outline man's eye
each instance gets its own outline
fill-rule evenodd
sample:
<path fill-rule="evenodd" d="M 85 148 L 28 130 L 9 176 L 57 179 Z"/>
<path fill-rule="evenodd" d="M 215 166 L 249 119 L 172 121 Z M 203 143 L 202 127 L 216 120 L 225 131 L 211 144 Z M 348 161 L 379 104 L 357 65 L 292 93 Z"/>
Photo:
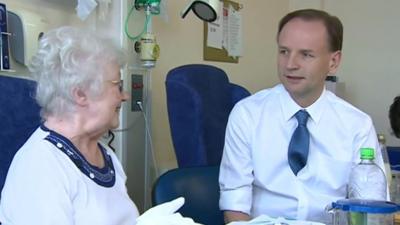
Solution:
<path fill-rule="evenodd" d="M 284 55 L 288 54 L 288 51 L 285 49 L 281 49 L 280 48 L 279 53 Z"/>
<path fill-rule="evenodd" d="M 303 55 L 305 58 L 314 58 L 314 55 L 310 53 L 306 52 L 304 52 Z"/>

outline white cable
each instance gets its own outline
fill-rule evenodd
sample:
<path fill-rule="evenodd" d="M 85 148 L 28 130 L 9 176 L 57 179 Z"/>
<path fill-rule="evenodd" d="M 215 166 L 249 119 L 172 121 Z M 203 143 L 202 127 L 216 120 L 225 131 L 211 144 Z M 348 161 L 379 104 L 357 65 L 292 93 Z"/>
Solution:
<path fill-rule="evenodd" d="M 136 122 L 135 120 L 134 122 L 133 122 L 129 124 L 127 125 L 129 126 L 113 129 L 111 130 L 114 132 L 123 132 L 128 130 L 134 126 Z"/>
<path fill-rule="evenodd" d="M 158 172 L 158 167 L 152 143 L 152 139 L 153 140 L 150 132 L 149 129 L 147 116 L 144 110 L 143 109 L 142 103 L 141 101 L 137 101 L 136 103 L 139 107 L 141 112 L 142 112 L 145 122 L 145 129 L 147 134 L 149 138 L 150 150 L 152 161 L 153 166 L 155 171 L 155 179 L 157 179 L 159 175 Z"/>
<path fill-rule="evenodd" d="M 146 177 L 145 182 L 145 200 L 144 204 L 145 208 L 150 208 L 151 204 L 149 203 L 150 197 L 149 193 L 147 193 L 149 185 L 153 185 L 155 181 L 159 176 L 159 171 L 155 155 L 154 149 L 152 143 L 152 137 L 150 132 L 149 125 L 146 113 L 143 109 L 142 103 L 141 101 L 137 101 L 136 103 L 139 107 L 143 115 L 145 122 L 145 126 L 148 139 L 146 141 L 148 147 L 150 152 L 154 171 L 154 176 L 151 176 L 151 172 L 148 168 L 145 176 Z M 150 168 L 152 167 L 147 167 Z"/>
<path fill-rule="evenodd" d="M 130 129 L 136 124 L 138 120 L 134 120 L 134 121 L 130 123 L 125 127 L 122 126 L 122 124 L 120 128 L 112 129 L 113 132 L 122 132 L 126 131 Z M 139 106 L 141 111 L 143 112 L 143 108 L 142 110 L 141 106 Z"/>

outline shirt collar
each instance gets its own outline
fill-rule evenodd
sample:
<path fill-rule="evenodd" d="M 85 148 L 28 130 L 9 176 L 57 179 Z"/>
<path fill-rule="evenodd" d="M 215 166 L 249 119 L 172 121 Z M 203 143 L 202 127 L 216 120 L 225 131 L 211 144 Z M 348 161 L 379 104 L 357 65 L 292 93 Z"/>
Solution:
<path fill-rule="evenodd" d="M 285 121 L 289 121 L 294 115 L 298 110 L 305 109 L 309 114 L 311 119 L 316 123 L 318 123 L 326 107 L 327 101 L 323 101 L 327 96 L 326 89 L 324 88 L 322 93 L 320 97 L 311 105 L 309 107 L 303 108 L 296 103 L 285 89 L 284 90 L 280 96 L 280 103 L 281 107 L 284 117 Z"/>

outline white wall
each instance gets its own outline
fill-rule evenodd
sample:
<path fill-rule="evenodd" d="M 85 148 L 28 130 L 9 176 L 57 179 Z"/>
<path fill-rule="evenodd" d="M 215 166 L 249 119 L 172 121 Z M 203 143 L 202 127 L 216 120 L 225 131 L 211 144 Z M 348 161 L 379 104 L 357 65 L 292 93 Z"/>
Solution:
<path fill-rule="evenodd" d="M 75 6 L 74 1 L 69 1 L 47 0 L 2 0 L 1 2 L 5 3 L 9 10 L 16 9 L 24 9 L 38 14 L 43 17 L 46 23 L 48 23 L 50 28 L 53 28 L 62 24 L 66 24 L 79 23 L 78 18 L 71 16 L 74 12 L 74 8 Z"/>
<path fill-rule="evenodd" d="M 373 119 L 377 132 L 384 133 L 389 145 L 400 146 L 400 141 L 390 134 L 390 126 L 388 116 L 389 107 L 396 95 L 400 94 L 400 64 L 398 63 L 400 48 L 399 42 L 400 38 L 400 33 L 399 26 L 400 16 L 399 12 L 400 6 L 400 1 L 394 0 L 379 1 L 369 0 L 353 0 L 349 1 L 342 0 L 338 1 L 325 1 L 325 9 L 341 18 L 344 25 L 344 34 L 343 61 L 341 69 L 338 73 L 340 79 L 346 83 L 346 91 L 347 99 L 356 106 L 369 114 Z"/>

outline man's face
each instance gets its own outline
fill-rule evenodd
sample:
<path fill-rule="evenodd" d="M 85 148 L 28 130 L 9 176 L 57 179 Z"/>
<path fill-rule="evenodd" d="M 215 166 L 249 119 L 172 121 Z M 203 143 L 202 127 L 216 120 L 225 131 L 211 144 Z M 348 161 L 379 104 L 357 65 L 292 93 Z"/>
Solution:
<path fill-rule="evenodd" d="M 331 52 L 329 48 L 328 37 L 326 29 L 322 21 L 307 21 L 296 18 L 285 24 L 278 37 L 278 74 L 282 83 L 291 96 L 297 103 L 303 107 L 307 107 L 316 101 L 322 92 L 325 83 L 325 79 L 328 74 L 334 74 L 340 61 L 341 55 L 341 51 Z"/>

